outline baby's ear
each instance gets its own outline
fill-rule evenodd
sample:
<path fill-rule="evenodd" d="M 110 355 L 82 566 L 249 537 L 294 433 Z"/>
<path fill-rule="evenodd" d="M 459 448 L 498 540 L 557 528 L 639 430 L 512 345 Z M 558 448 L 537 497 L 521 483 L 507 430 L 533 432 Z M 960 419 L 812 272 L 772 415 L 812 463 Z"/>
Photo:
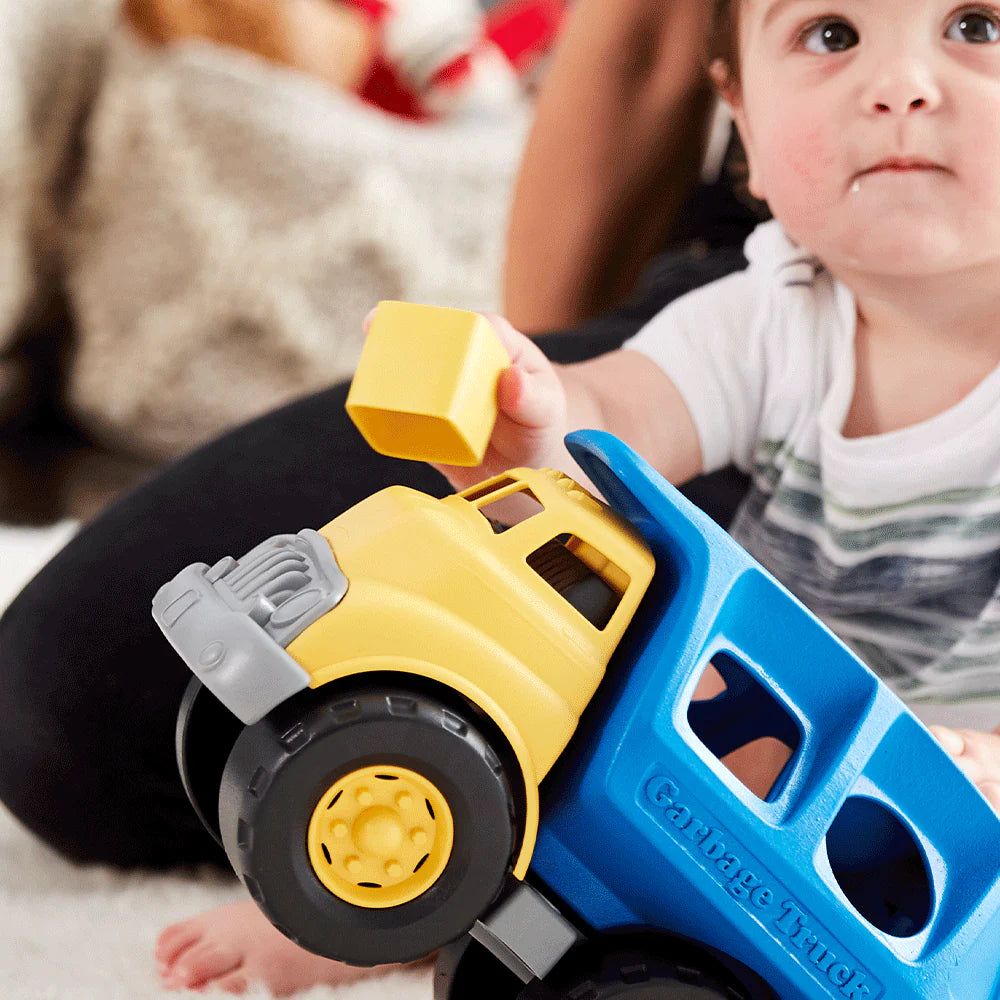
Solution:
<path fill-rule="evenodd" d="M 738 81 L 730 65 L 720 57 L 711 61 L 708 68 L 709 75 L 721 98 L 731 105 L 734 99 L 738 101 Z"/>
<path fill-rule="evenodd" d="M 756 159 L 753 141 L 748 129 L 739 78 L 728 63 L 721 59 L 714 59 L 709 66 L 709 74 L 720 97 L 728 107 L 740 136 L 746 161 L 747 173 L 747 188 L 754 197 L 763 200 L 767 199 L 755 170 Z"/>

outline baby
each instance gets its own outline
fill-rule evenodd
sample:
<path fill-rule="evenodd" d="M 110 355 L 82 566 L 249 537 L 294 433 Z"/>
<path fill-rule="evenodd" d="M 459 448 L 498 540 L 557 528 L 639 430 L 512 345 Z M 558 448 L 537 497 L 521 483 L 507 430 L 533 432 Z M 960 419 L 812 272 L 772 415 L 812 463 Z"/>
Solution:
<path fill-rule="evenodd" d="M 621 350 L 578 365 L 556 367 L 528 340 L 502 321 L 495 322 L 513 359 L 498 385 L 501 415 L 483 467 L 443 470 L 459 488 L 513 465 L 571 467 L 561 436 L 572 427 L 601 427 L 618 434 L 675 484 L 733 461 L 752 474 L 752 487 L 731 529 L 737 539 L 816 612 L 930 723 L 939 739 L 994 806 L 1000 807 L 1000 603 L 1000 8 L 954 6 L 942 0 L 845 0 L 834 14 L 816 0 L 719 0 L 712 74 L 744 141 L 751 194 L 767 201 L 776 220 L 758 227 L 746 245 L 749 268 L 673 302 Z"/>
<path fill-rule="evenodd" d="M 561 438 L 572 427 L 603 427 L 620 436 L 676 484 L 734 461 L 752 474 L 752 486 L 731 530 L 737 539 L 822 617 L 930 723 L 941 742 L 996 809 L 1000 805 L 1000 618 L 1000 9 L 981 4 L 956 7 L 948 0 L 842 0 L 834 8 L 823 0 L 719 0 L 713 37 L 715 82 L 732 111 L 746 150 L 749 187 L 775 215 L 747 241 L 748 269 L 675 301 L 621 350 L 572 366 L 553 366 L 531 340 L 495 319 L 513 362 L 498 382 L 499 419 L 482 467 L 443 469 L 458 489 L 515 465 L 574 469 Z M 171 984 L 184 986 L 184 955 L 194 949 L 226 948 L 271 984 L 344 981 L 346 968 L 309 957 L 268 929 L 266 950 L 232 919 L 228 936 L 206 917 L 167 931 L 161 950 Z M 267 974 L 280 960 L 283 979 Z"/>

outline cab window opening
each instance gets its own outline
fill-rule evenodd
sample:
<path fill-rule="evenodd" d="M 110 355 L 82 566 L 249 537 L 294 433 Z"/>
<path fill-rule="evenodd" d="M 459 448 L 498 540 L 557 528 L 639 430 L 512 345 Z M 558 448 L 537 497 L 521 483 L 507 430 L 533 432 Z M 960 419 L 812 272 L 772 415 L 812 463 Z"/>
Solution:
<path fill-rule="evenodd" d="M 553 538 L 527 556 L 527 564 L 591 624 L 599 630 L 605 629 L 619 606 L 629 581 L 626 573 L 596 549 L 574 535 L 563 533 Z"/>
<path fill-rule="evenodd" d="M 511 486 L 515 485 L 516 480 L 508 476 L 496 481 L 491 481 L 469 490 L 460 494 L 461 497 L 471 503 L 475 503 L 484 498 L 499 492 Z"/>
<path fill-rule="evenodd" d="M 492 527 L 495 533 L 499 534 L 544 512 L 545 508 L 529 487 L 525 486 L 512 492 L 507 492 L 493 500 L 488 500 L 478 506 L 479 511 Z M 506 480 L 498 484 L 492 489 L 480 495 L 488 497 L 515 482 L 514 480 Z"/>

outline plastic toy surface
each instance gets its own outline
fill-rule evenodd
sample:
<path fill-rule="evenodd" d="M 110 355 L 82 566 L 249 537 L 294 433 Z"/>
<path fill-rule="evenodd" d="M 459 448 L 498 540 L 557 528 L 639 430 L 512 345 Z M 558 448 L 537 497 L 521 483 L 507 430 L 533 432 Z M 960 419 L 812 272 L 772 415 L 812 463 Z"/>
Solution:
<path fill-rule="evenodd" d="M 916 998 L 970 1000 L 1000 996 L 1000 819 L 927 731 L 854 655 L 726 534 L 617 439 L 595 431 L 569 437 L 570 452 L 609 502 L 606 507 L 559 473 L 517 470 L 440 501 L 397 486 L 371 497 L 321 529 L 269 540 L 241 559 L 188 567 L 156 595 L 153 614 L 196 675 L 179 720 L 178 750 L 189 794 L 259 905 L 282 931 L 314 951 L 362 964 L 411 959 L 471 933 L 477 943 L 441 971 L 436 994 L 454 1000 L 526 997 Z M 752 790 L 736 774 L 732 753 L 760 754 L 778 746 L 784 754 L 767 787 Z"/>
<path fill-rule="evenodd" d="M 473 312 L 389 301 L 380 303 L 374 314 L 345 407 L 367 441 L 379 452 L 394 457 L 474 467 L 482 461 L 496 417 L 496 385 L 500 374 L 510 361 L 485 317 Z"/>

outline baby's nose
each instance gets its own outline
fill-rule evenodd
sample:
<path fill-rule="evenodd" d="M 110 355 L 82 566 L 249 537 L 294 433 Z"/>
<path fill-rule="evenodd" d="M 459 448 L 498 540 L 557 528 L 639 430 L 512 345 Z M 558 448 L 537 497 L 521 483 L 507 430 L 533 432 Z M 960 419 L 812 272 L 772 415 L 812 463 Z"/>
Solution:
<path fill-rule="evenodd" d="M 912 59 L 905 59 L 883 66 L 864 90 L 862 98 L 863 111 L 868 114 L 881 115 L 906 115 L 919 111 L 933 110 L 941 102 L 941 93 L 933 74 L 925 62 Z"/>

